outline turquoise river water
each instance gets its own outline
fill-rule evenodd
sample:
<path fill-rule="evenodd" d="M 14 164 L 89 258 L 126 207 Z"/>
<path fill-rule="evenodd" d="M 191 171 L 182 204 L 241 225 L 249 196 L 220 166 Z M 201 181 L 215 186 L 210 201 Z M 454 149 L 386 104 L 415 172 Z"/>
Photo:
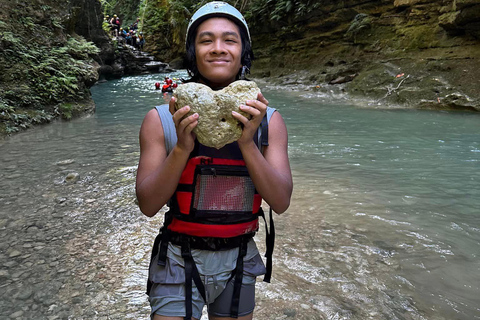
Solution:
<path fill-rule="evenodd" d="M 272 284 L 258 282 L 256 319 L 480 319 L 480 114 L 355 107 L 346 101 L 332 101 L 308 92 L 286 92 L 261 82 L 262 90 L 272 106 L 277 108 L 284 118 L 289 132 L 289 153 L 294 180 L 294 194 L 288 212 L 276 217 L 277 236 Z M 24 319 L 31 312 L 45 319 L 60 315 L 58 319 L 148 319 L 148 303 L 143 291 L 151 243 L 162 220 L 161 213 L 154 218 L 143 217 L 134 203 L 134 179 L 138 156 L 138 132 L 144 115 L 154 106 L 167 102 L 169 96 L 154 90 L 154 83 L 165 76 L 161 74 L 125 78 L 96 85 L 91 89 L 97 109 L 94 115 L 69 122 L 58 122 L 26 131 L 0 142 L 0 226 L 2 231 L 0 260 L 2 285 L 0 317 Z M 77 183 L 64 182 L 69 173 L 79 174 Z M 260 249 L 264 250 L 263 229 L 256 240 Z M 32 292 L 24 293 L 27 283 Z M 180 72 L 170 76 L 186 76 Z"/>

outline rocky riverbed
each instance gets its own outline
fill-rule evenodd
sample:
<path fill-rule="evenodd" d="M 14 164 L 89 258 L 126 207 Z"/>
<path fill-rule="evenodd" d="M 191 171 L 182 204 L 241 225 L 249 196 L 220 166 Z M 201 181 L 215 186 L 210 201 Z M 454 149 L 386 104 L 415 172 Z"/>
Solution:
<path fill-rule="evenodd" d="M 75 160 L 58 162 L 58 172 L 53 183 L 33 188 L 23 188 L 2 194 L 3 211 L 11 207 L 13 212 L 4 212 L 0 221 L 2 254 L 0 255 L 2 284 L 0 308 L 0 317 L 4 319 L 24 319 L 33 314 L 39 319 L 138 319 L 137 316 L 128 317 L 131 312 L 138 314 L 138 306 L 134 297 L 124 294 L 141 293 L 143 288 L 125 282 L 128 277 L 135 277 L 136 269 L 129 264 L 145 266 L 151 238 L 142 236 L 142 232 L 149 232 L 148 228 L 137 213 L 132 186 L 134 168 L 124 168 L 119 172 L 106 173 L 125 180 L 113 179 L 111 184 L 105 183 L 102 177 L 86 174 L 79 174 L 68 167 L 75 167 Z M 16 175 L 6 173 L 1 180 L 19 179 Z M 138 270 L 141 278 L 147 270 Z M 116 234 L 118 224 L 123 232 Z M 23 214 L 14 214 L 18 210 L 22 210 Z"/>
<path fill-rule="evenodd" d="M 152 242 L 163 219 L 162 211 L 153 220 L 143 217 L 135 204 L 134 185 L 136 166 L 117 168 L 103 174 L 78 170 L 78 163 L 72 158 L 55 163 L 57 170 L 49 182 L 32 188 L 13 188 L 0 197 L 2 208 L 12 212 L 2 212 L 0 223 L 1 232 L 0 277 L 2 281 L 0 297 L 0 319 L 25 319 L 34 314 L 37 319 L 148 319 L 149 305 L 144 291 Z M 366 239 L 365 230 L 351 226 L 323 224 L 319 226 L 307 219 L 293 228 L 297 216 L 289 215 L 277 220 L 277 231 L 285 237 L 277 242 L 273 284 L 265 284 L 259 279 L 255 319 L 287 319 L 359 319 L 369 315 L 378 320 L 382 314 L 372 302 L 365 311 L 360 311 L 371 294 L 351 283 L 339 287 L 335 275 L 361 274 L 363 269 L 375 270 L 377 275 L 387 272 L 396 262 L 391 259 L 395 248 L 380 248 L 366 256 L 359 253 L 352 244 L 352 238 L 362 246 L 366 244 L 362 239 Z M 24 179 L 15 172 L 19 165 L 10 164 L 0 177 L 8 183 L 15 179 Z M 349 297 L 349 306 L 342 303 L 342 288 L 349 285 L 359 291 L 357 295 Z M 291 210 L 301 215 L 316 209 L 303 205 L 301 199 Z M 327 264 L 321 273 L 313 266 L 323 260 L 336 261 L 334 270 Z M 374 284 L 375 279 L 362 276 L 376 294 L 383 290 Z M 262 228 L 257 240 L 261 253 L 265 250 L 263 242 L 264 234 Z M 320 284 L 328 288 L 329 296 L 315 294 Z M 395 309 L 395 301 L 383 301 L 385 307 Z M 291 234 L 303 234 L 293 242 L 287 238 Z M 311 242 L 315 243 L 314 247 L 325 247 L 331 250 L 312 250 Z M 304 191 L 299 190 L 294 197 L 299 198 Z M 405 298 L 395 293 L 399 301 Z M 411 301 L 405 300 L 403 304 L 410 305 Z M 205 309 L 203 319 L 207 319 Z M 360 312 L 362 316 L 353 315 Z"/>

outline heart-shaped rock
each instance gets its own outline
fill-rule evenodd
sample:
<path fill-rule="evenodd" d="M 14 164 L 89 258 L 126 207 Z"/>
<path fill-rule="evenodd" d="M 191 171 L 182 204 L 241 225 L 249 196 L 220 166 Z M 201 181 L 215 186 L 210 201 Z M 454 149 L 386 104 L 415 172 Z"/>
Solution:
<path fill-rule="evenodd" d="M 238 112 L 246 117 L 250 118 L 250 115 L 239 110 L 239 106 L 246 103 L 246 100 L 256 100 L 260 90 L 254 81 L 239 80 L 218 91 L 214 91 L 207 86 L 199 83 L 188 83 L 178 86 L 174 93 L 176 100 L 175 106 L 176 111 L 186 105 L 190 106 L 190 110 L 186 117 L 197 112 L 199 115 L 198 124 L 193 130 L 196 135 L 199 142 L 206 146 L 219 149 L 226 145 L 240 139 L 242 132 L 242 124 L 232 116 L 232 111 Z"/>

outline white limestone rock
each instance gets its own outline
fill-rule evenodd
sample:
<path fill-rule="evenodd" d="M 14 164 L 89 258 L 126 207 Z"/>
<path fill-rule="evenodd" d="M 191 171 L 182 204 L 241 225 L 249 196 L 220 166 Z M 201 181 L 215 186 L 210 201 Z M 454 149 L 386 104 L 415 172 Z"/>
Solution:
<path fill-rule="evenodd" d="M 226 145 L 239 139 L 242 133 L 242 124 L 232 116 L 231 112 L 236 111 L 250 119 L 250 115 L 239 110 L 239 106 L 246 103 L 246 100 L 256 100 L 260 90 L 254 81 L 239 80 L 232 83 L 223 89 L 218 91 L 214 91 L 207 86 L 199 83 L 188 83 L 180 85 L 175 91 L 174 95 L 177 99 L 175 105 L 176 111 L 187 104 L 191 109 L 187 115 L 188 116 L 195 113 L 199 114 L 198 124 L 193 131 L 196 135 L 199 142 L 206 146 L 219 149 Z"/>

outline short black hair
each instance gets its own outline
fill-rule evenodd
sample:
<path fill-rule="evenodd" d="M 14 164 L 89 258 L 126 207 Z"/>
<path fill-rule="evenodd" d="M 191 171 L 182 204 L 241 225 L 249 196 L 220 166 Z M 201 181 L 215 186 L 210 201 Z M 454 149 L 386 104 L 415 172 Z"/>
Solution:
<path fill-rule="evenodd" d="M 195 40 L 196 35 L 198 30 L 198 26 L 202 23 L 198 23 L 196 27 L 187 35 L 186 46 L 186 65 L 190 78 L 185 82 L 197 82 L 201 77 L 197 67 L 196 61 Z M 237 25 L 238 29 L 239 29 L 242 47 L 241 59 L 241 63 L 243 67 L 247 68 L 247 73 L 250 68 L 254 59 L 253 51 L 249 40 L 249 36 L 244 26 L 240 24 L 236 21 L 227 17 L 225 17 Z M 242 73 L 242 69 L 240 69 L 235 79 L 239 79 Z"/>

